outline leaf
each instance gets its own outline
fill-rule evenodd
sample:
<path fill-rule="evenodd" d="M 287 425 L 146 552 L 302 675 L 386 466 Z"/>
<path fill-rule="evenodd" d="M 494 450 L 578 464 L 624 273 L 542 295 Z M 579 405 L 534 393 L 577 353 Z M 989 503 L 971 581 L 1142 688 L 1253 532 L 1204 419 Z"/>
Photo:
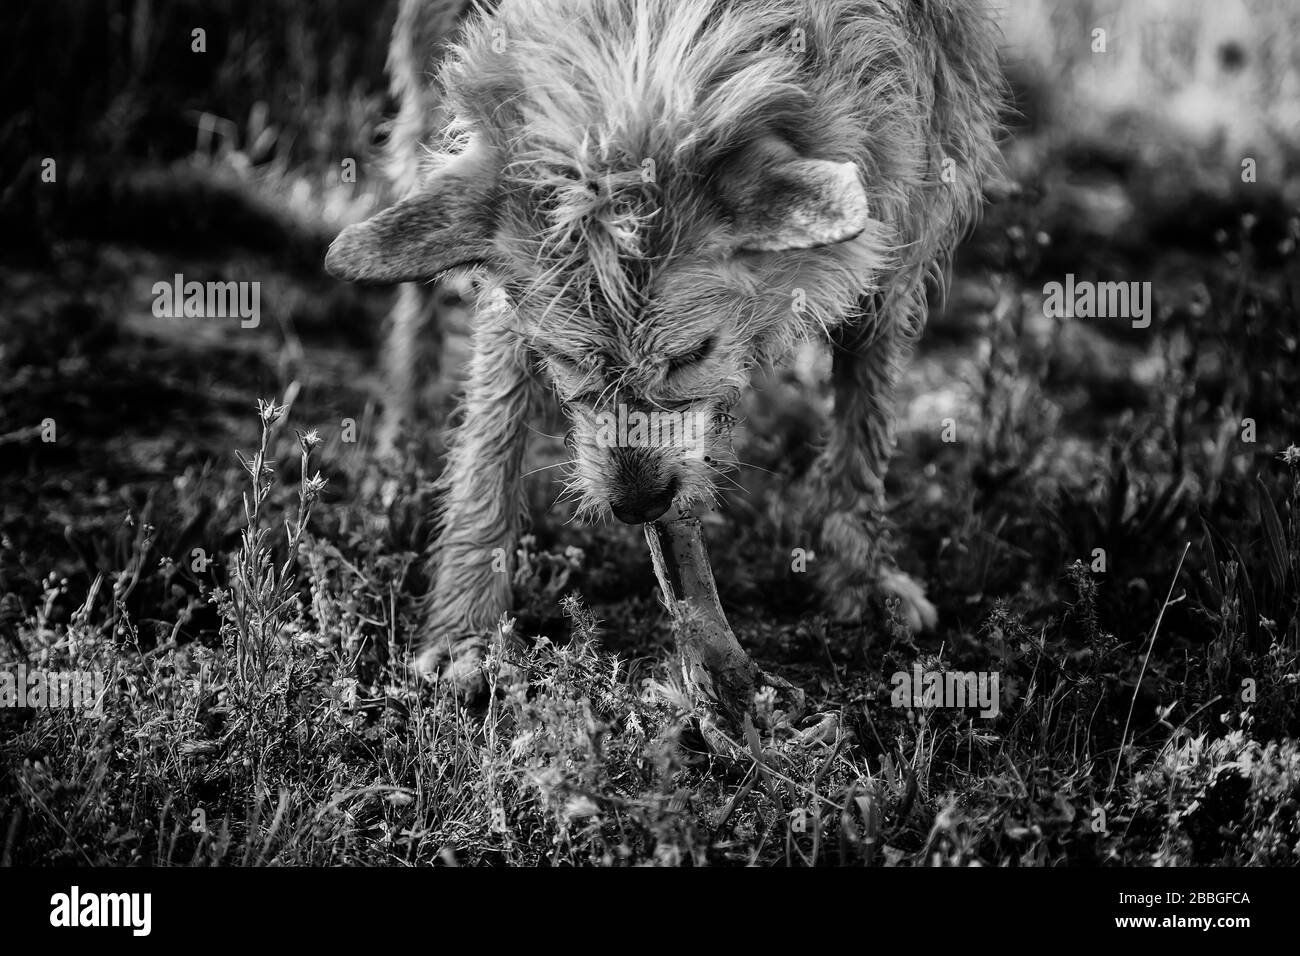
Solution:
<path fill-rule="evenodd" d="M 1211 529 L 1203 514 L 1200 516 L 1204 532 L 1204 540 L 1203 547 L 1206 556 L 1207 574 L 1211 588 L 1217 605 L 1221 605 L 1224 599 L 1224 584 L 1219 563 L 1214 545 L 1213 534 Z"/>
<path fill-rule="evenodd" d="M 1140 539 L 1155 538 L 1170 532 L 1176 525 L 1187 484 L 1186 474 L 1180 474 L 1177 479 L 1168 483 L 1156 500 L 1147 507 L 1136 529 L 1130 536 Z"/>
<path fill-rule="evenodd" d="M 1259 496 L 1259 509 L 1268 547 L 1269 569 L 1278 590 L 1283 588 L 1287 579 L 1288 555 L 1285 535 L 1275 505 L 1263 481 L 1257 476 L 1256 480 Z"/>
<path fill-rule="evenodd" d="M 788 816 L 785 803 L 764 760 L 761 744 L 750 715 L 747 711 L 743 716 L 743 731 L 752 756 L 754 760 L 769 796 L 778 807 L 783 816 Z"/>
<path fill-rule="evenodd" d="M 1238 587 L 1242 602 L 1247 638 L 1247 646 L 1254 651 L 1260 648 L 1259 634 L 1260 624 L 1254 590 L 1247 568 L 1238 549 L 1230 542 L 1225 542 L 1237 565 Z"/>

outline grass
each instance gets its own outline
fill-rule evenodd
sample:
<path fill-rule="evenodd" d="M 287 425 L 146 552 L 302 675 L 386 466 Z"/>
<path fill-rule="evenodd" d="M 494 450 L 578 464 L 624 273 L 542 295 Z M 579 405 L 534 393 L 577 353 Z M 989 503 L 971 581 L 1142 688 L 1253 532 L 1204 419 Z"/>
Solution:
<path fill-rule="evenodd" d="M 1014 184 L 960 255 L 947 311 L 936 313 L 899 394 L 899 450 L 888 482 L 901 558 L 941 611 L 938 632 L 913 639 L 886 608 L 857 625 L 828 620 L 794 552 L 814 546 L 789 504 L 827 396 L 798 363 L 767 378 L 738 425 L 739 486 L 705 525 L 720 595 L 740 639 L 763 667 L 803 687 L 813 713 L 793 726 L 759 717 L 726 758 L 707 752 L 673 672 L 669 628 L 637 530 L 572 524 L 547 470 L 526 482 L 534 524 L 519 546 L 512 628 L 525 648 L 489 657 L 490 701 L 466 709 L 401 666 L 415 622 L 442 443 L 432 438 L 396 466 L 371 456 L 376 354 L 387 295 L 333 284 L 317 267 L 331 225 L 375 201 L 372 188 L 330 183 L 333 147 L 307 148 L 296 117 L 249 112 L 248 134 L 108 177 L 72 176 L 42 231 L 41 254 L 0 268 L 0 663 L 105 674 L 103 712 L 0 707 L 0 862 L 15 865 L 1069 865 L 1296 864 L 1300 845 L 1300 443 L 1296 164 L 1279 160 L 1284 182 L 1237 184 L 1237 160 L 1154 133 L 1034 130 L 1007 149 Z M 1041 285 L 1065 275 L 1153 281 L 1158 302 L 1153 325 L 1043 318 Z M 149 288 L 174 274 L 262 281 L 262 327 L 151 316 Z M 1000 712 L 891 706 L 892 674 L 924 670 L 996 672 Z M 335 143 L 366 141 L 378 96 L 336 63 L 320 127 Z M 527 469 L 558 461 L 557 424 L 541 422 Z M 251 110 L 232 79 L 221 115 Z M 431 401 L 437 422 L 449 415 L 445 386 Z M 223 78 L 252 68 L 221 54 Z M 304 53 L 302 77 L 324 67 Z"/>

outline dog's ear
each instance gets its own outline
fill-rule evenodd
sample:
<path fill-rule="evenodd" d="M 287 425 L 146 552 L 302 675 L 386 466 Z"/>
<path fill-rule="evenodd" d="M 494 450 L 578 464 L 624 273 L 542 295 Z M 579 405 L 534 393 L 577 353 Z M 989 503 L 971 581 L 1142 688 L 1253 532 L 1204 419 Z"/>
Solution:
<path fill-rule="evenodd" d="M 414 194 L 365 221 L 345 228 L 329 247 L 324 266 L 331 275 L 344 280 L 382 284 L 429 280 L 454 267 L 478 263 L 488 259 L 493 231 L 491 198 L 493 179 L 481 154 L 461 154 L 434 175 Z"/>
<path fill-rule="evenodd" d="M 854 239 L 870 225 L 868 201 L 860 173 L 855 163 L 801 158 L 785 141 L 768 136 L 745 150 L 724 168 L 718 178 L 719 198 L 730 219 L 739 249 L 764 252 L 814 248 Z"/>

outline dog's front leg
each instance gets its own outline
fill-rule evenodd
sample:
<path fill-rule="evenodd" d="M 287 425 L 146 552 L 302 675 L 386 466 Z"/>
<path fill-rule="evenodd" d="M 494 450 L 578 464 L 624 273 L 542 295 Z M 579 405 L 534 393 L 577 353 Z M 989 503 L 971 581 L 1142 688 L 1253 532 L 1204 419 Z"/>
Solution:
<path fill-rule="evenodd" d="M 389 317 L 390 325 L 382 354 L 385 400 L 376 446 L 380 456 L 391 458 L 402 448 L 404 435 L 418 422 L 419 384 L 422 378 L 436 379 L 440 371 L 437 358 L 444 340 L 437 288 L 409 282 L 399 286 Z"/>
<path fill-rule="evenodd" d="M 470 692 L 482 686 L 480 663 L 503 612 L 510 610 L 512 569 L 524 509 L 520 475 L 533 387 L 524 347 L 513 326 L 513 311 L 499 290 L 480 295 L 473 336 L 473 352 L 462 410 L 463 418 L 453 434 L 447 463 L 439 483 L 441 530 L 428 562 L 430 586 L 423 634 L 416 666 L 421 673 L 450 680 L 459 690 Z"/>
<path fill-rule="evenodd" d="M 842 619 L 859 619 L 872 599 L 898 597 L 903 617 L 914 631 L 935 626 L 937 615 L 920 585 L 896 567 L 891 554 L 883 483 L 893 448 L 894 391 L 900 350 L 897 330 L 887 316 L 868 315 L 833 332 L 833 416 L 827 443 L 813 469 L 810 516 L 819 533 L 819 581 L 832 613 Z"/>

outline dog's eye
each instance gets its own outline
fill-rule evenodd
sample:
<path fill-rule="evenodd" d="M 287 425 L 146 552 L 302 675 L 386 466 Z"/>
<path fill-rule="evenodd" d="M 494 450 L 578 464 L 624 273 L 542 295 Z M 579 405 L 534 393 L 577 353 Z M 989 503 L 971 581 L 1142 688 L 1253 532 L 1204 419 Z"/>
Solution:
<path fill-rule="evenodd" d="M 670 373 L 683 370 L 702 361 L 710 355 L 715 347 L 716 341 L 715 336 L 709 336 L 697 347 L 689 352 L 671 357 L 667 360 L 667 366 Z"/>

